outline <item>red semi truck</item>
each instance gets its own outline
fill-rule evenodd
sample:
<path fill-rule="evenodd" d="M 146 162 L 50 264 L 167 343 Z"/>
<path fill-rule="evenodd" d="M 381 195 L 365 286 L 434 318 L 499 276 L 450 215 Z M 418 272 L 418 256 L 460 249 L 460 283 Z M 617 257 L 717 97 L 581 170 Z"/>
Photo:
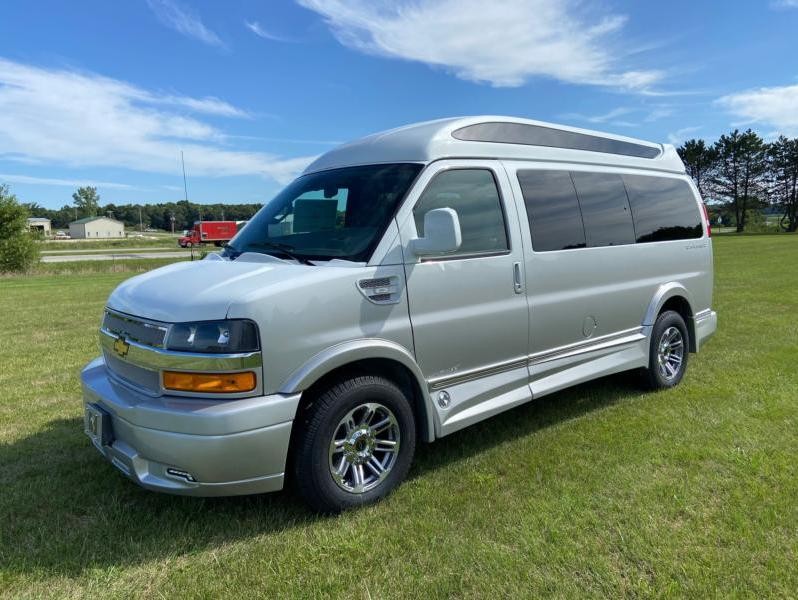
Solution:
<path fill-rule="evenodd" d="M 207 243 L 212 243 L 217 246 L 223 245 L 234 237 L 238 230 L 236 221 L 196 221 L 192 229 L 187 230 L 186 234 L 178 239 L 178 242 L 181 247 L 189 247 L 196 246 Z"/>

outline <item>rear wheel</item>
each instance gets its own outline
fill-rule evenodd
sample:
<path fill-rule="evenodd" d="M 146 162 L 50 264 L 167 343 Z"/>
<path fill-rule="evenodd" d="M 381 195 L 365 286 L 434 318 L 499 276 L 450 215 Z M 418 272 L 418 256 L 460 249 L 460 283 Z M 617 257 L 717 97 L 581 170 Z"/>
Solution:
<path fill-rule="evenodd" d="M 649 365 L 645 372 L 647 386 L 653 390 L 674 387 L 681 381 L 686 371 L 689 353 L 689 339 L 686 324 L 680 314 L 674 311 L 665 311 L 659 315 L 654 325 L 650 342 Z"/>
<path fill-rule="evenodd" d="M 299 492 L 310 506 L 321 512 L 339 512 L 346 509 L 378 501 L 392 491 L 406 476 L 414 455 L 416 434 L 413 412 L 408 400 L 400 389 L 390 380 L 374 376 L 358 376 L 340 381 L 318 395 L 297 422 L 299 428 L 294 463 L 294 477 Z"/>

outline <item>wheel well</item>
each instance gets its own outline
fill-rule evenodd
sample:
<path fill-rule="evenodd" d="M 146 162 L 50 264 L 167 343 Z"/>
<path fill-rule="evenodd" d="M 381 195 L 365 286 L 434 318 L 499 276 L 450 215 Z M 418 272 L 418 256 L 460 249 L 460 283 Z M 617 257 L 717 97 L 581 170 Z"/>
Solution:
<path fill-rule="evenodd" d="M 302 392 L 298 413 L 307 407 L 315 396 L 334 382 L 342 378 L 348 378 L 366 374 L 382 376 L 396 384 L 405 394 L 410 401 L 415 418 L 419 440 L 429 440 L 431 433 L 428 429 L 426 406 L 423 393 L 413 373 L 405 366 L 394 360 L 382 358 L 367 359 L 357 360 L 332 370 L 321 377 Z"/>
<path fill-rule="evenodd" d="M 695 341 L 695 330 L 692 309 L 687 299 L 682 296 L 673 296 L 664 303 L 659 312 L 661 314 L 666 311 L 676 311 L 684 320 L 688 330 L 689 340 L 689 348 L 690 352 L 696 352 Z"/>

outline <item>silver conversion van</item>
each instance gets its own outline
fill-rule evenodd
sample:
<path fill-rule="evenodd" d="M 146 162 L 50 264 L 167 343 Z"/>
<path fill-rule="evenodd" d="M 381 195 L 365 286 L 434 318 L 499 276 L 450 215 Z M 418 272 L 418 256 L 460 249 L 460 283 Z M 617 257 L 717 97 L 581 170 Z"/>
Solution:
<path fill-rule="evenodd" d="M 322 155 L 259 212 L 222 252 L 200 261 L 178 263 L 126 280 L 109 297 L 99 333 L 102 355 L 82 370 L 86 432 L 99 451 L 125 475 L 148 489 L 201 496 L 260 493 L 281 489 L 288 474 L 309 504 L 320 511 L 335 511 L 381 499 L 406 477 L 418 439 L 429 442 L 543 395 L 611 373 L 640 369 L 651 389 L 673 387 L 684 377 L 689 352 L 697 352 L 716 329 L 717 315 L 712 311 L 713 259 L 709 228 L 701 200 L 673 147 L 512 117 L 472 117 L 425 122 L 366 137 Z"/>

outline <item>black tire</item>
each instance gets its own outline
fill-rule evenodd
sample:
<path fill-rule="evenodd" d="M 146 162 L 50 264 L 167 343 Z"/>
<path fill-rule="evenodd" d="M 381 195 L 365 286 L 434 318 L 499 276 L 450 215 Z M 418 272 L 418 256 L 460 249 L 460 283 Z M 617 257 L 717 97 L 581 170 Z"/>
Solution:
<path fill-rule="evenodd" d="M 319 512 L 333 513 L 376 502 L 385 497 L 404 480 L 409 470 L 415 450 L 416 435 L 413 411 L 403 392 L 390 380 L 377 376 L 363 375 L 341 380 L 317 394 L 299 415 L 294 425 L 298 428 L 293 456 L 293 473 L 295 486 L 306 503 Z M 394 418 L 389 435 L 397 435 L 398 449 L 384 478 L 377 481 L 373 488 L 361 492 L 347 491 L 333 478 L 332 465 L 337 459 L 331 453 L 331 443 L 343 433 L 345 437 L 349 435 L 342 421 L 350 412 L 359 410 L 368 403 L 376 404 L 389 411 Z M 354 464 L 343 473 L 354 477 Z M 357 428 L 368 427 L 358 423 Z M 361 482 L 364 470 L 360 470 Z M 369 471 L 369 477 L 377 476 Z"/>
<path fill-rule="evenodd" d="M 656 390 L 671 388 L 679 384 L 686 372 L 689 354 L 689 333 L 683 318 L 676 311 L 665 311 L 660 314 L 654 324 L 650 341 L 649 362 L 648 368 L 644 370 L 644 382 L 649 389 Z M 660 352 L 660 348 L 666 346 L 668 350 Z M 678 336 L 674 335 L 674 330 L 678 331 Z M 680 359 L 676 366 L 676 358 Z"/>

